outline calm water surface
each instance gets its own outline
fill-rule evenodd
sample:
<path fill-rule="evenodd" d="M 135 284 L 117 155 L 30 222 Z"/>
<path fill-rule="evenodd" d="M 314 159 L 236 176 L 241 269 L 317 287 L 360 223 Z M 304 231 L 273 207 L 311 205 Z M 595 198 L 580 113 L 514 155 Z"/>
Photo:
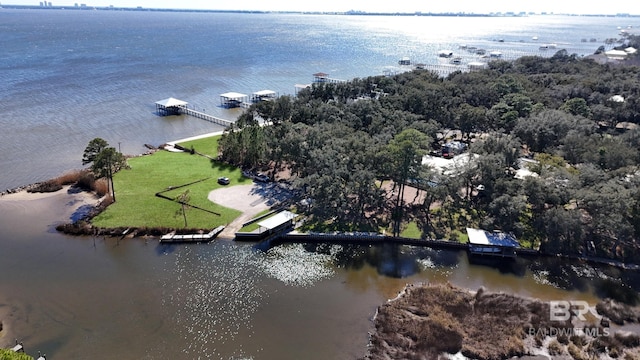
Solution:
<path fill-rule="evenodd" d="M 101 137 L 128 154 L 142 153 L 144 144 L 160 145 L 165 142 L 221 129 L 205 121 L 186 117 L 160 118 L 154 114 L 155 102 L 172 96 L 187 101 L 191 106 L 217 116 L 233 120 L 240 112 L 220 108 L 219 94 L 231 91 L 247 94 L 264 89 L 271 89 L 282 95 L 295 93 L 295 84 L 310 83 L 313 73 L 322 71 L 339 80 L 383 74 L 389 67 L 397 68 L 399 59 L 408 55 L 415 63 L 438 64 L 437 51 L 450 48 L 467 61 L 479 60 L 457 48 L 464 45 L 499 51 L 509 58 L 526 54 L 553 55 L 553 51 L 539 52 L 539 44 L 554 43 L 560 48 L 579 55 L 591 54 L 607 38 L 618 37 L 618 26 L 639 25 L 637 18 L 537 16 L 518 18 L 335 16 L 153 12 L 20 10 L 0 9 L 0 102 L 0 154 L 0 190 L 47 179 L 81 166 L 82 151 L 92 138 Z M 596 38 L 594 43 L 581 41 Z"/>
<path fill-rule="evenodd" d="M 473 289 L 481 287 L 549 299 L 583 299 L 594 302 L 609 291 L 638 290 L 638 274 L 563 262 L 520 261 L 505 268 L 469 264 L 465 253 L 438 251 L 408 247 L 330 247 L 280 246 L 263 254 L 246 245 L 224 240 L 201 246 L 160 246 L 155 238 L 128 240 L 68 237 L 55 232 L 53 226 L 74 216 L 75 197 L 60 193 L 24 203 L 0 198 L 0 316 L 11 335 L 25 342 L 28 353 L 44 352 L 53 359 L 353 359 L 364 353 L 375 307 L 397 294 L 406 283 L 447 282 Z M 0 190 L 50 178 L 80 165 L 81 153 L 91 138 L 102 137 L 128 154 L 142 153 L 144 143 L 155 144 L 220 129 L 208 123 L 187 117 L 160 118 L 154 114 L 154 102 L 173 95 L 217 116 L 233 119 L 240 113 L 220 108 L 218 95 L 228 91 L 249 93 L 267 88 L 290 95 L 296 83 L 308 83 L 318 70 L 340 79 L 378 75 L 405 56 L 429 64 L 437 64 L 436 51 L 465 44 L 517 55 L 536 52 L 540 43 L 554 43 L 580 54 L 590 53 L 600 44 L 582 43 L 580 39 L 617 37 L 617 26 L 627 26 L 630 19 L 545 17 L 515 18 L 344 17 L 325 16 L 12 10 L 0 9 L 0 127 Z M 0 345 L 11 345 L 13 338 L 0 338 Z"/>
<path fill-rule="evenodd" d="M 364 354 L 376 307 L 397 294 L 406 283 L 448 282 L 472 289 L 482 286 L 494 291 L 504 291 L 551 300 L 581 298 L 594 304 L 601 292 L 612 287 L 637 290 L 640 286 L 639 274 L 556 261 L 546 262 L 524 260 L 502 267 L 469 264 L 465 253 L 396 246 L 316 246 L 290 245 L 273 248 L 266 253 L 254 250 L 252 246 L 221 239 L 208 245 L 186 246 L 161 246 L 156 239 L 112 239 L 63 236 L 51 229 L 55 224 L 73 215 L 74 196 L 62 192 L 44 199 L 22 202 L 0 199 L 0 226 L 3 230 L 0 259 L 3 276 L 0 285 L 0 311 L 10 334 L 24 341 L 29 352 L 43 351 L 55 359 L 114 359 L 240 359 L 353 359 Z M 3 338 L 3 345 L 10 345 L 13 339 Z"/>

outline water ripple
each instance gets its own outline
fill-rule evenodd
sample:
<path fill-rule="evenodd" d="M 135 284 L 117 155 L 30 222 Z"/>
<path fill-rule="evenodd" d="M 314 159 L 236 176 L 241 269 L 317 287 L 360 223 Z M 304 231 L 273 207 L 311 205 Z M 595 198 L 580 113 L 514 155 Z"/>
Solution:
<path fill-rule="evenodd" d="M 288 285 L 305 287 L 310 286 L 323 279 L 328 278 L 334 275 L 333 265 L 335 262 L 335 255 L 339 250 L 340 246 L 335 246 L 330 249 L 329 253 L 321 253 L 309 252 L 300 244 L 290 244 L 292 245 L 280 246 L 272 248 L 267 252 L 263 254 L 263 258 L 257 264 L 261 271 L 263 271 L 266 275 L 276 279 Z"/>
<path fill-rule="evenodd" d="M 240 334 L 253 335 L 251 318 L 266 295 L 257 282 L 256 276 L 252 276 L 255 255 L 251 249 L 226 245 L 212 244 L 212 246 L 224 248 L 213 251 L 203 251 L 203 247 L 184 247 L 177 252 L 171 271 L 176 272 L 175 283 L 165 284 L 165 295 L 162 304 L 174 309 L 173 316 L 175 323 L 181 328 L 180 332 L 184 339 L 185 348 L 181 350 L 187 358 L 210 359 L 221 359 L 230 348 L 237 353 L 233 358 L 246 358 L 242 350 L 235 347 Z"/>

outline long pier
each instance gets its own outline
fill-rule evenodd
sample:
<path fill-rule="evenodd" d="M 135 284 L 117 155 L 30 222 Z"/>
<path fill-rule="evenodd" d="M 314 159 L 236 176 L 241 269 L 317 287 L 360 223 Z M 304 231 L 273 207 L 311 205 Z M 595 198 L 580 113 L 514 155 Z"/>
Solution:
<path fill-rule="evenodd" d="M 418 239 L 402 237 L 397 237 L 375 233 L 297 233 L 289 232 L 271 239 L 266 246 L 268 247 L 283 243 L 321 243 L 346 244 L 367 245 L 389 243 L 401 245 L 420 246 L 436 249 L 451 250 L 467 250 L 470 244 L 453 241 L 429 239 Z M 538 256 L 542 254 L 538 250 L 523 248 L 513 249 L 518 256 Z"/>
<path fill-rule="evenodd" d="M 180 107 L 178 112 L 182 114 L 188 115 L 214 123 L 222 126 L 227 127 L 231 126 L 234 122 L 220 118 L 201 112 L 191 109 L 187 107 Z"/>

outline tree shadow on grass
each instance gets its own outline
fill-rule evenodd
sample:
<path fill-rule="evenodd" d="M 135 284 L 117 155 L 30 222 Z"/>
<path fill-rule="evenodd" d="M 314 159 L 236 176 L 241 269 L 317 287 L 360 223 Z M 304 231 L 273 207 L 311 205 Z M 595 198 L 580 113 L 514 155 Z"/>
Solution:
<path fill-rule="evenodd" d="M 217 171 L 233 171 L 237 169 L 237 166 L 230 165 L 226 163 L 219 161 L 215 159 L 210 159 L 211 168 Z"/>

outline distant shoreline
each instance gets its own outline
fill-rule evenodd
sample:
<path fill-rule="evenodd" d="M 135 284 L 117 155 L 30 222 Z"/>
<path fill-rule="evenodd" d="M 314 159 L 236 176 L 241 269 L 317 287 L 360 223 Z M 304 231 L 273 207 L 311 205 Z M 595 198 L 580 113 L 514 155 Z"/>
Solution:
<path fill-rule="evenodd" d="M 96 10 L 119 11 L 138 11 L 161 12 L 187 12 L 210 13 L 264 14 L 288 14 L 311 15 L 336 15 L 359 16 L 415 16 L 470 17 L 516 17 L 539 16 L 567 16 L 590 17 L 640 17 L 640 14 L 576 14 L 554 13 L 531 13 L 523 12 L 517 13 L 513 12 L 479 13 L 449 12 L 440 13 L 408 12 L 367 12 L 361 11 L 333 12 L 309 11 L 274 11 L 252 10 L 227 10 L 205 9 L 183 9 L 161 8 L 127 7 L 99 6 L 51 6 L 29 5 L 20 5 L 2 4 L 0 9 L 23 9 L 46 10 Z"/>

